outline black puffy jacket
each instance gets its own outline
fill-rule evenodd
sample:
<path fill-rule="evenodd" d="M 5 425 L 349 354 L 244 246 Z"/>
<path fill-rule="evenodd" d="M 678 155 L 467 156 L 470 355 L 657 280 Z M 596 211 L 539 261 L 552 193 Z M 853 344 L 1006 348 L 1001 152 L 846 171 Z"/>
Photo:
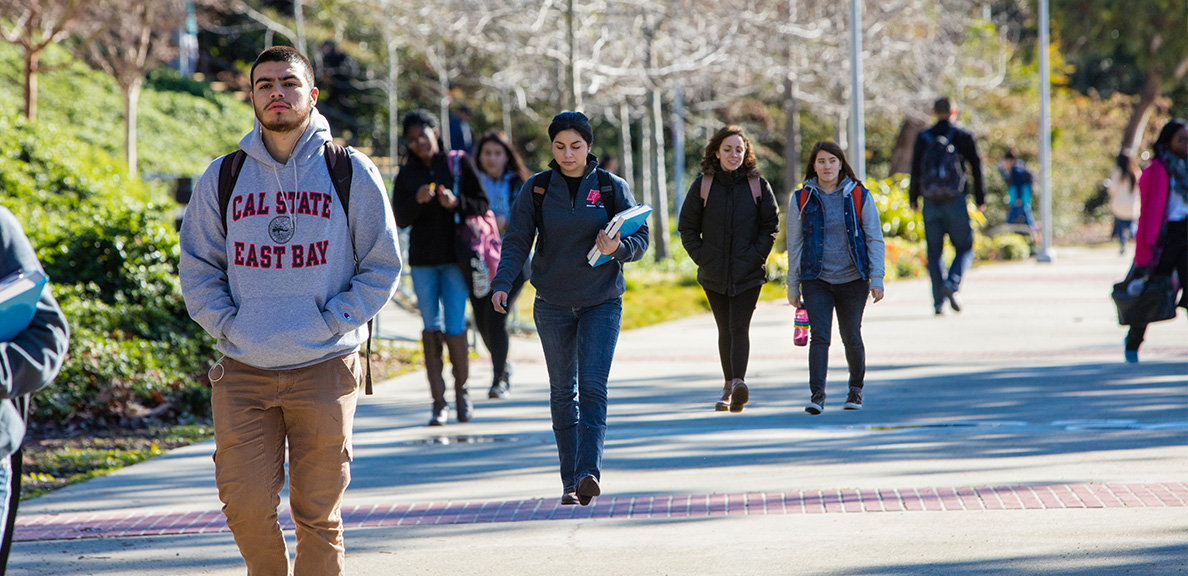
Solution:
<path fill-rule="evenodd" d="M 768 182 L 760 177 L 760 199 L 755 202 L 744 171 L 716 173 L 704 207 L 700 195 L 702 176 L 694 180 L 683 204 L 679 218 L 678 228 L 684 247 L 698 267 L 697 281 L 707 290 L 731 296 L 763 284 L 766 280 L 765 261 L 773 246 L 778 230 L 778 210 L 776 200 Z"/>

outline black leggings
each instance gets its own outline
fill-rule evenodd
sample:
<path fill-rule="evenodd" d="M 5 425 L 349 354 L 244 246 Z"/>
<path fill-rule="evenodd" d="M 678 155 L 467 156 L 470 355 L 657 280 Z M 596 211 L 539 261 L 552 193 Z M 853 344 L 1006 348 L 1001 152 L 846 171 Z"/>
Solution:
<path fill-rule="evenodd" d="M 1159 259 L 1151 273 L 1153 275 L 1169 275 L 1176 270 L 1180 278 L 1181 292 L 1178 306 L 1188 308 L 1188 291 L 1184 290 L 1183 286 L 1188 275 L 1188 221 L 1168 222 L 1167 232 L 1161 250 Z M 1144 339 L 1148 323 L 1140 324 L 1136 323 L 1130 325 L 1125 346 L 1126 350 L 1132 350 L 1137 351 Z"/>
<path fill-rule="evenodd" d="M 507 326 L 507 321 L 525 282 L 523 274 L 519 274 L 514 280 L 505 307 L 508 313 L 500 313 L 495 311 L 492 304 L 490 293 L 481 298 L 470 297 L 473 310 L 476 329 L 490 353 L 493 370 L 493 382 L 498 382 L 503 377 L 506 367 L 509 350 L 509 336 Z"/>
<path fill-rule="evenodd" d="M 729 382 L 736 378 L 741 379 L 745 378 L 749 357 L 749 327 L 762 286 L 758 286 L 733 296 L 705 290 L 718 330 L 718 341 L 719 353 L 725 381 Z"/>

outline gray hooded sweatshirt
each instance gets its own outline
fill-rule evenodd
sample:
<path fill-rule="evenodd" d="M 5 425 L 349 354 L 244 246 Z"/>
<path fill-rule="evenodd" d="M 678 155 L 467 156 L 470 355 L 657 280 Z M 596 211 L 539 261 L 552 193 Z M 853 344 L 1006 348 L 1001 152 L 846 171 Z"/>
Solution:
<path fill-rule="evenodd" d="M 217 187 L 221 158 L 212 163 L 197 182 L 181 228 L 180 278 L 187 311 L 216 340 L 218 351 L 236 360 L 261 369 L 294 369 L 353 352 L 369 337 L 366 325 L 394 295 L 401 268 L 396 225 L 379 171 L 364 154 L 350 151 L 353 170 L 348 216 L 342 210 L 323 156 L 323 144 L 331 139 L 328 122 L 314 109 L 309 126 L 285 165 L 276 162 L 265 148 L 259 123 L 239 143 L 247 155 L 227 209 L 226 233 L 220 215 Z"/>

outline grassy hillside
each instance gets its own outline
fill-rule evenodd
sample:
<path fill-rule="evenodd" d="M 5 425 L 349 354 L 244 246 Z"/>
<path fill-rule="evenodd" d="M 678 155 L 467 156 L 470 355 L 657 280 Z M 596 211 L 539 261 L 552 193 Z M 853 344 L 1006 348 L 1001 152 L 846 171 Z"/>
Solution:
<path fill-rule="evenodd" d="M 251 128 L 252 114 L 250 107 L 228 95 L 213 92 L 206 84 L 185 80 L 166 69 L 153 74 L 143 89 L 139 107 L 139 164 L 143 175 L 196 175 L 204 171 L 211 160 L 234 149 L 239 139 Z M 122 97 L 114 80 L 101 72 L 93 70 L 58 46 L 52 46 L 41 59 L 47 71 L 39 76 L 39 123 L 99 148 L 114 158 L 123 158 Z M 19 114 L 23 104 L 23 68 L 21 52 L 13 45 L 0 42 L 0 115 L 9 116 Z"/>

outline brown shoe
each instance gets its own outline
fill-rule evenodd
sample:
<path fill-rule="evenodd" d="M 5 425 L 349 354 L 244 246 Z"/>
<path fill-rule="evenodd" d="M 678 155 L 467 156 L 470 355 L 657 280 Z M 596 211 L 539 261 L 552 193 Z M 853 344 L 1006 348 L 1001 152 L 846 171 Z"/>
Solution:
<path fill-rule="evenodd" d="M 715 405 L 715 411 L 727 411 L 730 407 L 732 391 L 733 391 L 732 383 L 727 382 L 724 387 L 721 398 Z"/>
<path fill-rule="evenodd" d="M 735 379 L 733 382 L 732 394 L 729 406 L 729 411 L 733 413 L 739 413 L 743 411 L 745 403 L 749 400 L 749 391 L 747 386 L 742 379 Z"/>

